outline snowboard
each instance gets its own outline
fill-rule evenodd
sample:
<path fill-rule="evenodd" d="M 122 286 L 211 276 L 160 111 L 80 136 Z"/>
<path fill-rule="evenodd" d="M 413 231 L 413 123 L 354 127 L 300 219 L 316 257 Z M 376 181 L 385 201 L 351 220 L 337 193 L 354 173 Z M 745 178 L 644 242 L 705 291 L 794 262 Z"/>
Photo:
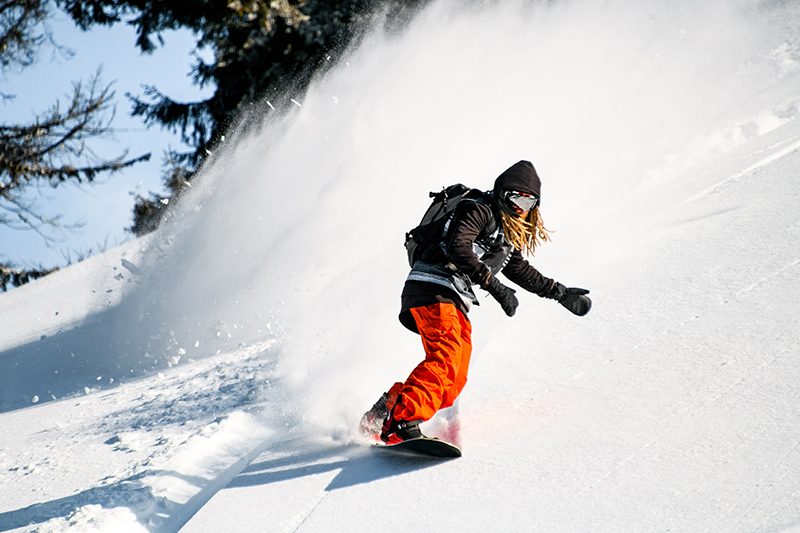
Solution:
<path fill-rule="evenodd" d="M 380 443 L 372 444 L 371 447 L 385 452 L 426 457 L 449 458 L 454 458 L 461 457 L 462 453 L 460 449 L 454 445 L 438 439 L 432 438 L 424 437 L 420 438 L 407 440 L 396 444 L 386 444 Z"/>

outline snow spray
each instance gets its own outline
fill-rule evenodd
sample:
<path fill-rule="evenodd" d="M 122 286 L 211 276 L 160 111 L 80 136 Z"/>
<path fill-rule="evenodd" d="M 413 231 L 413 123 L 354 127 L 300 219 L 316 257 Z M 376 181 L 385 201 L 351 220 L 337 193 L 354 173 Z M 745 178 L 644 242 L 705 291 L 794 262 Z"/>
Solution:
<path fill-rule="evenodd" d="M 154 237 L 141 267 L 147 274 L 121 307 L 112 338 L 132 362 L 145 353 L 180 353 L 195 359 L 226 345 L 277 336 L 275 366 L 287 393 L 287 405 L 315 423 L 334 425 L 363 411 L 394 381 L 403 379 L 423 355 L 418 339 L 398 324 L 399 297 L 406 274 L 404 232 L 415 225 L 429 201 L 428 192 L 456 182 L 489 189 L 497 174 L 520 159 L 532 160 L 543 180 L 542 213 L 556 240 L 537 253 L 537 268 L 564 276 L 584 254 L 614 239 L 594 223 L 608 209 L 675 175 L 687 166 L 791 116 L 797 109 L 770 107 L 786 100 L 770 91 L 776 81 L 798 72 L 797 8 L 767 2 L 553 1 L 549 2 L 433 2 L 400 31 L 384 32 L 380 22 L 326 74 L 319 76 L 285 113 L 265 113 L 257 133 L 228 133 L 229 140 L 212 157 L 169 220 Z M 488 327 L 499 318 L 486 304 L 472 318 Z M 708 132 L 709 143 L 695 137 L 697 131 Z"/>

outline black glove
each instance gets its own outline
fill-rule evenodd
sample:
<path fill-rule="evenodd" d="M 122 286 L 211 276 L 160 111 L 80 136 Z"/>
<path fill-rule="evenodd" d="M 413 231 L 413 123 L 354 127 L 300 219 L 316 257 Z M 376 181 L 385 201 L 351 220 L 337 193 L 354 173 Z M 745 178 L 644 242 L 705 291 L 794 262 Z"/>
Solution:
<path fill-rule="evenodd" d="M 590 298 L 586 296 L 590 291 L 585 289 L 577 288 L 568 288 L 560 283 L 556 283 L 556 286 L 551 297 L 559 302 L 563 306 L 574 314 L 579 316 L 583 316 L 587 314 L 591 308 L 592 304 Z"/>
<path fill-rule="evenodd" d="M 482 286 L 482 288 L 488 291 L 495 300 L 499 302 L 503 310 L 507 316 L 511 317 L 514 315 L 519 303 L 515 295 L 515 290 L 502 284 L 495 276 L 491 275 L 489 283 Z"/>

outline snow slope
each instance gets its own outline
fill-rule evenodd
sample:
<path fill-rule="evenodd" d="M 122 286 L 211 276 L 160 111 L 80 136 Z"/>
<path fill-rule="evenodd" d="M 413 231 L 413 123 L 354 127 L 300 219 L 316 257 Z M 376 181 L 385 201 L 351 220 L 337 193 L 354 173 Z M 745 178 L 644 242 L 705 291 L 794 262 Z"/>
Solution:
<path fill-rule="evenodd" d="M 785 531 L 800 526 L 800 431 L 797 427 L 800 341 L 800 162 L 798 13 L 794 6 L 771 2 L 584 2 L 528 7 L 511 2 L 467 9 L 441 1 L 418 15 L 403 33 L 374 31 L 285 115 L 266 117 L 261 131 L 234 133 L 172 220 L 147 242 L 134 243 L 0 296 L 0 372 L 0 531 L 362 531 L 384 522 L 436 531 Z M 402 237 L 428 203 L 426 192 L 456 180 L 487 188 L 498 173 L 520 158 L 532 159 L 543 178 L 543 214 L 555 240 L 538 251 L 533 264 L 561 282 L 592 289 L 593 312 L 580 319 L 553 303 L 522 293 L 518 314 L 510 321 L 489 298 L 472 312 L 475 347 L 469 385 L 455 407 L 424 426 L 427 433 L 452 436 L 464 447 L 464 458 L 447 462 L 397 460 L 370 454 L 353 431 L 359 416 L 393 380 L 402 379 L 422 356 L 418 341 L 396 322 L 398 296 L 406 273 Z"/>

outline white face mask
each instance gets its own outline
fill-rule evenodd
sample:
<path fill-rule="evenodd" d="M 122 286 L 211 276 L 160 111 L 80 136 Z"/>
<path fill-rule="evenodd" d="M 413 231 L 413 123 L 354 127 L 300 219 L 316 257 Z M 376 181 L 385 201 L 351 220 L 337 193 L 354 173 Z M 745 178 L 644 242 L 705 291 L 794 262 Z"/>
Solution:
<path fill-rule="evenodd" d="M 506 205 L 514 209 L 515 207 L 520 209 L 523 213 L 535 208 L 538 203 L 538 198 L 535 196 L 512 191 L 507 191 L 503 193 L 502 198 Z"/>

